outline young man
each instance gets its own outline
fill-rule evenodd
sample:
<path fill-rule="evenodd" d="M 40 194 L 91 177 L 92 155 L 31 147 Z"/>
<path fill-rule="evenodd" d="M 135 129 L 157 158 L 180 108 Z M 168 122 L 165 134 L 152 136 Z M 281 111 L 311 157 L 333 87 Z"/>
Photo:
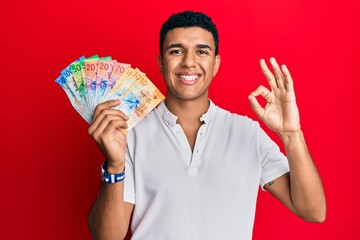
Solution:
<path fill-rule="evenodd" d="M 95 111 L 93 121 L 88 132 L 95 140 L 106 157 L 108 174 L 120 174 L 126 169 L 125 181 L 102 185 L 99 194 L 90 214 L 89 223 L 92 235 L 96 239 L 122 239 L 126 235 L 132 214 L 131 228 L 135 239 L 251 239 L 258 187 L 260 185 L 278 199 L 295 214 L 309 221 L 320 222 L 324 221 L 326 212 L 325 199 L 321 181 L 307 148 L 300 126 L 292 79 L 285 65 L 279 67 L 273 57 L 270 62 L 275 75 L 271 73 L 264 61 L 260 60 L 260 67 L 272 90 L 260 86 L 249 95 L 250 104 L 260 119 L 279 135 L 285 147 L 287 158 L 282 154 L 277 146 L 264 132 L 257 123 L 243 116 L 232 114 L 216 106 L 208 99 L 208 88 L 220 65 L 220 57 L 218 53 L 218 36 L 216 28 L 209 17 L 201 13 L 185 11 L 172 16 L 163 24 L 160 34 L 160 47 L 159 66 L 167 86 L 167 99 L 125 136 L 118 130 L 126 127 L 127 116 L 119 111 L 110 109 L 120 103 L 116 101 L 110 101 L 99 105 Z M 261 107 L 256 99 L 260 94 L 268 102 L 265 108 Z"/>

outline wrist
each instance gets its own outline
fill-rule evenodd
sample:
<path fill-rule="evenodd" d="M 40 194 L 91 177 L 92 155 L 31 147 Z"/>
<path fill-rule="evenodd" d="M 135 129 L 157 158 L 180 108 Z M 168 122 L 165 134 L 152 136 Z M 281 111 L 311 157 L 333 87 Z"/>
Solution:
<path fill-rule="evenodd" d="M 107 172 L 111 174 L 119 174 L 123 172 L 125 167 L 125 163 L 123 163 L 115 164 L 108 161 L 106 162 L 107 168 Z"/>
<path fill-rule="evenodd" d="M 112 184 L 114 183 L 123 181 L 125 177 L 125 169 L 120 173 L 109 173 L 108 170 L 108 166 L 106 160 L 101 166 L 101 173 L 102 179 L 105 184 Z"/>
<path fill-rule="evenodd" d="M 286 143 L 290 141 L 302 140 L 304 138 L 303 133 L 301 129 L 299 129 L 299 130 L 291 132 L 285 132 L 277 134 L 280 136 L 280 137 L 283 143 Z"/>

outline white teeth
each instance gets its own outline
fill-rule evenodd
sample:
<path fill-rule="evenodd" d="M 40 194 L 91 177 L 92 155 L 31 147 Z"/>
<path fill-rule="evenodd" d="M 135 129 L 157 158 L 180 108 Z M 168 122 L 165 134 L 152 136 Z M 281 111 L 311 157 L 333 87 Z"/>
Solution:
<path fill-rule="evenodd" d="M 178 75 L 179 78 L 184 79 L 188 81 L 192 81 L 198 78 L 198 75 Z"/>

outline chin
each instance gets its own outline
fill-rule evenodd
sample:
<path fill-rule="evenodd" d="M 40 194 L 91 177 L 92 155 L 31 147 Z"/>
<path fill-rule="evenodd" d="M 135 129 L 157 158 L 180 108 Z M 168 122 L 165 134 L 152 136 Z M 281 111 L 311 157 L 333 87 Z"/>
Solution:
<path fill-rule="evenodd" d="M 198 100 L 204 98 L 208 98 L 207 94 L 201 93 L 203 94 L 196 93 L 192 93 L 194 94 L 179 94 L 178 93 L 177 98 L 184 100 L 190 101 L 191 100 Z"/>

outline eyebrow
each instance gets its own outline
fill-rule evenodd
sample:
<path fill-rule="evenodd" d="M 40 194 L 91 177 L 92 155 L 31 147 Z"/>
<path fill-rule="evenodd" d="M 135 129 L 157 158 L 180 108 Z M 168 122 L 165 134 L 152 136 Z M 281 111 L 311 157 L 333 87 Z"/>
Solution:
<path fill-rule="evenodd" d="M 166 50 L 173 48 L 183 48 L 183 45 L 179 43 L 176 43 L 172 44 L 167 47 L 166 47 L 165 51 Z M 200 44 L 196 45 L 197 48 L 206 49 L 204 48 L 212 50 L 210 46 L 206 44 Z"/>

